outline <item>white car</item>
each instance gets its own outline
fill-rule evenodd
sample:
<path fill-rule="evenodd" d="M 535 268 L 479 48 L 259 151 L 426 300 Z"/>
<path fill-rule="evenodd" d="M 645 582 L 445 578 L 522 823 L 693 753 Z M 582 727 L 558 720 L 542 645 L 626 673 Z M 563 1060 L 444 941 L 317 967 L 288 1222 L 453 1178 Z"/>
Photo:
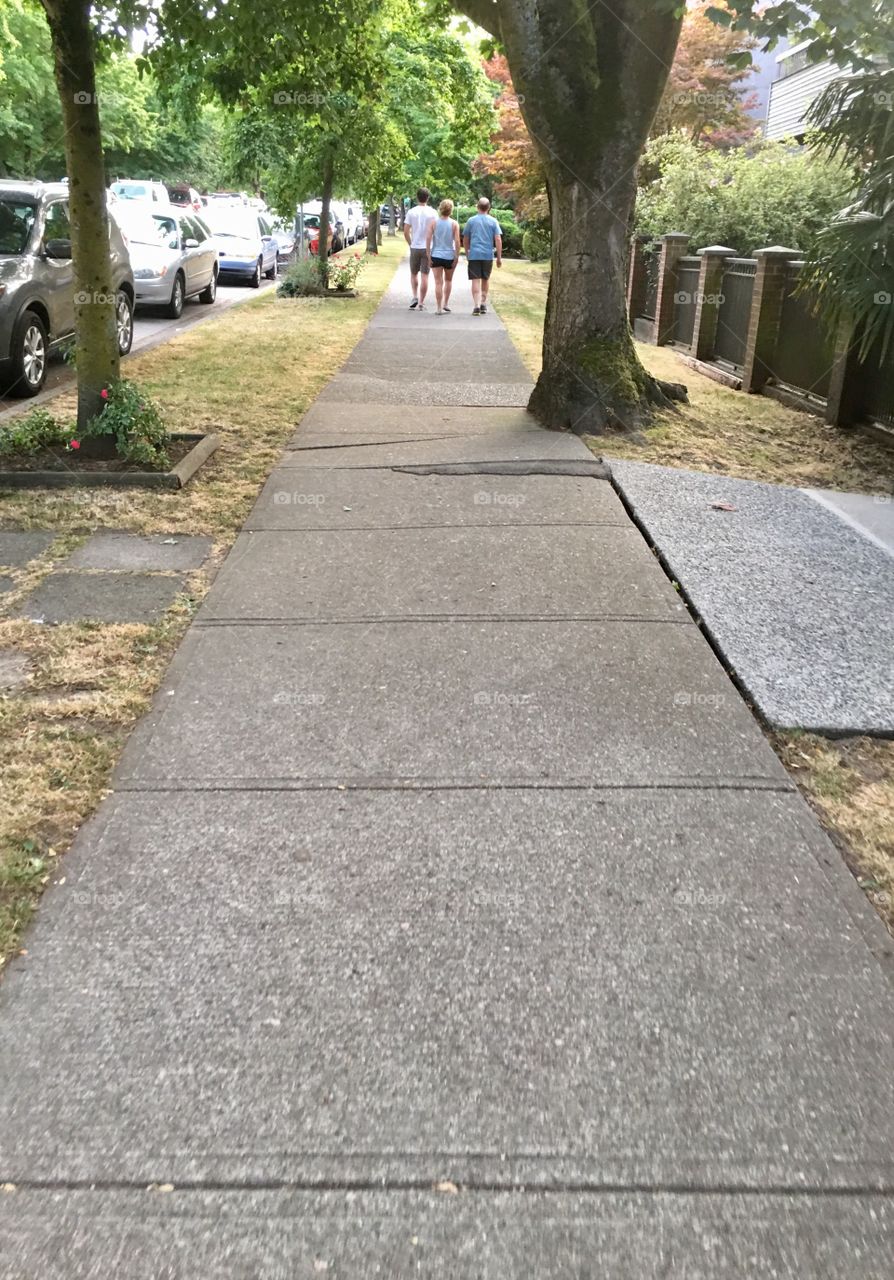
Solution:
<path fill-rule="evenodd" d="M 163 209 L 140 203 L 116 206 L 115 217 L 126 240 L 133 272 L 137 307 L 163 306 L 168 316 L 178 319 L 188 298 L 198 297 L 202 303 L 211 304 L 215 302 L 219 269 L 219 248 L 206 222 L 190 210 Z"/>
<path fill-rule="evenodd" d="M 113 203 L 130 201 L 164 206 L 169 207 L 171 202 L 169 192 L 163 183 L 149 180 L 142 180 L 118 179 L 111 184 L 109 191 Z"/>

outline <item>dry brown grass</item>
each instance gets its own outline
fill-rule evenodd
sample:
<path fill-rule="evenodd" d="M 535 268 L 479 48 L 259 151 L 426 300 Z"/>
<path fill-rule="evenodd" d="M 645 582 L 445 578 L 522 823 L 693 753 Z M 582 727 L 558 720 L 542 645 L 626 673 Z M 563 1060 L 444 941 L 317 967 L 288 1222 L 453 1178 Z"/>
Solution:
<path fill-rule="evenodd" d="M 157 398 L 172 429 L 213 430 L 222 436 L 222 447 L 183 491 L 39 490 L 3 494 L 3 527 L 49 529 L 58 535 L 47 553 L 25 570 L 13 572 L 14 590 L 4 597 L 4 618 L 0 619 L 0 651 L 23 654 L 30 667 L 25 687 L 0 698 L 0 767 L 4 781 L 0 826 L 0 964 L 15 949 L 55 861 L 101 798 L 129 730 L 145 710 L 192 615 L 296 423 L 354 346 L 392 275 L 405 246 L 387 240 L 360 278 L 356 303 L 275 299 L 272 293 L 234 308 L 129 362 L 126 374 Z M 205 534 L 215 540 L 206 568 L 190 576 L 178 600 L 155 627 L 90 623 L 46 627 L 12 617 L 25 596 L 71 550 L 98 528 L 122 528 L 143 533 Z M 55 414 L 73 413 L 74 399 L 70 391 L 52 403 Z"/>
<path fill-rule="evenodd" d="M 820 417 L 787 408 L 766 397 L 733 391 L 685 366 L 671 349 L 638 344 L 639 355 L 648 369 L 659 378 L 687 384 L 691 404 L 660 415 L 638 443 L 617 435 L 586 438 L 593 451 L 638 461 L 782 484 L 888 494 L 894 491 L 894 452 L 862 433 L 827 426 Z M 542 264 L 506 261 L 495 287 L 495 306 L 534 377 L 541 368 L 541 338 L 549 273 Z"/>
<path fill-rule="evenodd" d="M 641 444 L 616 436 L 586 439 L 595 452 L 646 462 L 798 486 L 825 487 L 872 493 L 890 493 L 894 487 L 894 454 L 861 433 L 830 428 L 818 417 L 786 408 L 765 397 L 735 392 L 684 366 L 671 350 L 638 344 L 641 359 L 655 376 L 688 384 L 691 403 L 678 412 L 661 414 Z M 811 735 L 778 735 L 773 743 L 841 850 L 871 901 L 894 933 L 894 743 L 863 738 L 835 742 Z M 542 264 L 506 262 L 495 285 L 495 305 L 533 376 L 539 372 L 548 272 Z"/>

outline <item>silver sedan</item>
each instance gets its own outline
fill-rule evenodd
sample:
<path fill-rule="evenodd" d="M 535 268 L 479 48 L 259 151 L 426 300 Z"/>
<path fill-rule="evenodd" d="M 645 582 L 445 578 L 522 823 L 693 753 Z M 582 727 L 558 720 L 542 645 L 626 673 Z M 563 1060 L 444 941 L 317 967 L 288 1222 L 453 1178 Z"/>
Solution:
<path fill-rule="evenodd" d="M 134 278 L 137 307 L 162 307 L 171 318 L 179 318 L 187 298 L 197 296 L 201 302 L 211 304 L 216 298 L 218 270 L 218 247 L 207 224 L 196 214 L 173 209 L 165 210 L 137 204 L 123 207 L 119 204 L 114 211 L 127 242 Z"/>

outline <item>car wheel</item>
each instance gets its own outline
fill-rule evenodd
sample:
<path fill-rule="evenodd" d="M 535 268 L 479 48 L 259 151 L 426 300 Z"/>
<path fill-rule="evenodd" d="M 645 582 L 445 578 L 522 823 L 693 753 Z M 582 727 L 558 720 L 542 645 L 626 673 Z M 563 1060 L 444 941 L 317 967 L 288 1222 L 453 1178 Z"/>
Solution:
<path fill-rule="evenodd" d="M 272 266 L 265 273 L 266 278 L 269 280 L 276 280 L 278 273 L 278 260 L 275 256 Z"/>
<path fill-rule="evenodd" d="M 117 295 L 116 304 L 116 325 L 119 356 L 126 356 L 131 350 L 133 339 L 133 302 L 126 290 L 120 290 Z"/>
<path fill-rule="evenodd" d="M 183 311 L 185 299 L 185 289 L 183 276 L 178 272 L 175 278 L 170 301 L 166 309 L 166 313 L 170 318 L 179 319 Z"/>
<path fill-rule="evenodd" d="M 18 319 L 14 328 L 11 348 L 12 380 L 10 391 L 12 395 L 23 398 L 37 396 L 46 379 L 48 351 L 47 329 L 36 312 L 26 310 Z"/>
<path fill-rule="evenodd" d="M 259 258 L 255 264 L 254 271 L 249 280 L 250 287 L 255 288 L 255 289 L 260 287 L 262 276 L 262 266 L 263 268 L 262 258 Z"/>
<path fill-rule="evenodd" d="M 216 298 L 218 281 L 218 272 L 215 270 L 209 283 L 203 291 L 199 295 L 200 303 L 213 304 Z"/>

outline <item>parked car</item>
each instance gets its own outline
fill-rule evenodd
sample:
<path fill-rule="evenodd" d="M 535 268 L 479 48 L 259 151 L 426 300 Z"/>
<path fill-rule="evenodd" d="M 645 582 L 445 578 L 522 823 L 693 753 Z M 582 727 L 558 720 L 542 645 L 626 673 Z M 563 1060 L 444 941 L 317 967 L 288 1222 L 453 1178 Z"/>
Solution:
<path fill-rule="evenodd" d="M 347 243 L 355 243 L 366 235 L 367 223 L 362 206 L 357 200 L 345 203 Z"/>
<path fill-rule="evenodd" d="M 245 206 L 247 203 L 247 198 L 243 193 L 237 192 L 210 192 L 207 198 L 207 207 Z"/>
<path fill-rule="evenodd" d="M 67 185 L 0 180 L 0 359 L 14 396 L 35 396 L 44 384 L 49 354 L 74 333 L 75 295 Z M 126 245 L 115 219 L 110 217 L 111 286 L 114 293 L 119 351 L 124 355 L 130 351 L 133 337 L 134 282 Z"/>
<path fill-rule="evenodd" d="M 381 206 L 380 213 L 380 225 L 385 226 L 390 225 L 389 205 L 386 203 Z M 394 205 L 394 217 L 396 226 L 400 226 L 400 206 Z"/>
<path fill-rule="evenodd" d="M 304 219 L 305 236 L 309 251 L 313 256 L 319 253 L 321 214 L 319 210 L 308 212 L 305 208 Z M 327 254 L 337 251 L 336 219 L 334 214 L 330 209 L 327 245 Z"/>
<path fill-rule="evenodd" d="M 170 317 L 177 319 L 182 313 L 186 299 L 197 296 L 202 303 L 211 304 L 216 300 L 218 272 L 218 246 L 207 224 L 196 213 L 172 209 L 167 212 L 142 205 L 117 208 L 115 216 L 120 222 L 128 244 L 138 307 L 164 307 Z"/>
<path fill-rule="evenodd" d="M 218 260 L 220 272 L 239 276 L 247 280 L 252 287 L 259 287 L 262 275 L 274 280 L 278 272 L 278 248 L 271 224 L 264 216 L 245 206 L 221 206 L 209 205 L 206 211 L 207 221 L 218 244 Z"/>
<path fill-rule="evenodd" d="M 115 201 L 128 201 L 147 202 L 167 206 L 171 203 L 168 190 L 162 182 L 142 180 L 118 179 L 111 184 L 109 190 L 111 195 Z"/>
<path fill-rule="evenodd" d="M 272 231 L 277 244 L 278 259 L 282 260 L 290 260 L 294 252 L 297 237 L 295 232 L 294 225 L 289 223 L 284 219 L 279 218 L 272 221 Z"/>
<path fill-rule="evenodd" d="M 168 184 L 167 189 L 171 204 L 178 208 L 189 208 L 196 212 L 201 212 L 204 206 L 202 197 L 198 191 L 186 184 Z"/>

